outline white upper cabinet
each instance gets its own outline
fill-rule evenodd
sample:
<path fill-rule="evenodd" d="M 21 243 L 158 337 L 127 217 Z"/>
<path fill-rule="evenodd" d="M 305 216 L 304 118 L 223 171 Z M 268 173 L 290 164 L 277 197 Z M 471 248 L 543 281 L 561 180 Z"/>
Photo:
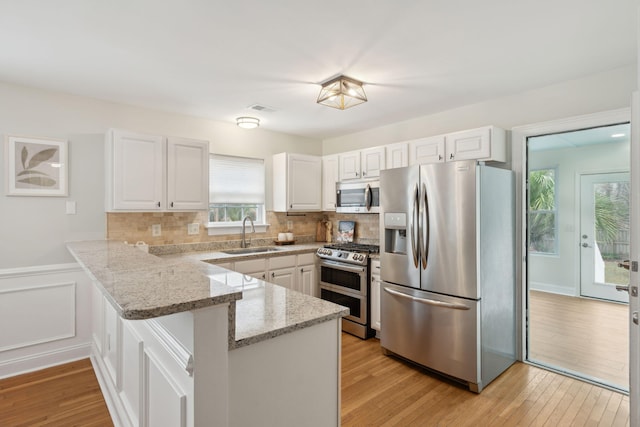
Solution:
<path fill-rule="evenodd" d="M 179 210 L 206 210 L 208 206 L 208 161 L 209 151 L 208 142 L 178 138 L 166 138 L 161 136 L 147 135 L 119 130 L 109 130 L 106 139 L 106 207 L 108 211 L 156 211 Z"/>
<path fill-rule="evenodd" d="M 386 169 L 390 169 L 395 168 L 404 167 L 408 166 L 408 145 L 405 141 L 400 143 L 390 144 L 385 146 L 386 152 Z"/>
<path fill-rule="evenodd" d="M 378 177 L 381 170 L 385 169 L 385 146 L 338 154 L 339 155 L 340 180 L 363 179 Z"/>
<path fill-rule="evenodd" d="M 366 149 L 361 151 L 361 160 L 362 178 L 368 178 L 379 177 L 380 171 L 385 169 L 386 166 L 385 161 L 385 147 L 373 147 L 375 148 Z"/>
<path fill-rule="evenodd" d="M 335 211 L 336 207 L 336 184 L 339 180 L 339 162 L 338 155 L 330 155 L 322 157 L 322 211 Z"/>
<path fill-rule="evenodd" d="M 310 211 L 322 211 L 322 157 L 289 153 L 280 153 L 273 156 L 273 209 L 277 212 Z"/>
<path fill-rule="evenodd" d="M 434 136 L 415 140 L 408 142 L 409 152 L 409 165 L 417 164 L 434 163 L 444 162 L 446 154 L 445 151 L 445 136 Z"/>
<path fill-rule="evenodd" d="M 339 180 L 362 179 L 361 173 L 360 158 L 360 151 L 351 152 L 343 153 L 339 154 Z"/>
<path fill-rule="evenodd" d="M 209 162 L 209 142 L 180 138 L 169 137 L 167 143 L 167 194 L 168 210 L 207 210 L 209 194 L 208 188 Z"/>
<path fill-rule="evenodd" d="M 492 126 L 465 131 L 458 132 L 446 135 L 446 141 L 447 161 L 466 160 L 470 159 L 498 161 L 502 162 L 506 162 L 506 134 L 505 130 Z"/>
<path fill-rule="evenodd" d="M 166 209 L 164 179 L 165 149 L 164 151 L 165 139 L 160 136 L 147 135 L 117 130 L 112 130 L 107 133 L 106 145 L 107 210 L 133 210 L 156 211 Z"/>
<path fill-rule="evenodd" d="M 493 125 L 481 128 L 424 138 L 419 139 L 409 142 L 409 165 L 473 159 L 484 161 L 506 161 L 506 131 Z"/>

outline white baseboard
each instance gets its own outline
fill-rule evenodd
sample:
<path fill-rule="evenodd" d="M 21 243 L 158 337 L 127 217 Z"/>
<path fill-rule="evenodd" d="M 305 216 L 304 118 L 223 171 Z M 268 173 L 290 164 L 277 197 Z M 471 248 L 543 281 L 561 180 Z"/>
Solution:
<path fill-rule="evenodd" d="M 26 356 L 0 362 L 0 379 L 35 371 L 89 357 L 91 352 L 90 342 L 67 347 L 44 352 L 30 354 Z"/>
<path fill-rule="evenodd" d="M 575 289 L 552 284 L 543 283 L 537 282 L 529 282 L 529 290 L 536 291 L 541 291 L 568 296 L 578 296 Z"/>

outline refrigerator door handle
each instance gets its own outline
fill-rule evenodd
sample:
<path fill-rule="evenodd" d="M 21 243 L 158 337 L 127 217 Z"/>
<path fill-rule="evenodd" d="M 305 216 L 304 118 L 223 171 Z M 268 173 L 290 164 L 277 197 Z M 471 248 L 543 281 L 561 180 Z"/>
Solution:
<path fill-rule="evenodd" d="M 416 240 L 420 241 L 419 240 L 419 225 L 416 229 L 415 219 L 419 214 L 418 198 L 419 200 L 419 189 L 418 184 L 416 184 L 413 191 L 413 203 L 411 219 L 410 227 L 411 243 L 411 248 L 413 257 L 414 265 L 417 269 L 419 266 L 419 258 L 417 244 Z M 416 239 L 416 234 L 418 234 L 418 239 Z"/>
<path fill-rule="evenodd" d="M 426 186 L 423 182 L 420 197 L 420 250 L 422 266 L 423 270 L 426 270 L 429 250 L 429 214 L 427 197 Z"/>
<path fill-rule="evenodd" d="M 420 298 L 416 297 L 385 287 L 384 291 L 392 295 L 411 300 L 411 301 L 421 303 L 427 305 L 438 306 L 438 307 L 454 309 L 461 310 L 470 310 L 470 308 L 462 304 L 458 304 L 445 302 L 424 298 Z"/>

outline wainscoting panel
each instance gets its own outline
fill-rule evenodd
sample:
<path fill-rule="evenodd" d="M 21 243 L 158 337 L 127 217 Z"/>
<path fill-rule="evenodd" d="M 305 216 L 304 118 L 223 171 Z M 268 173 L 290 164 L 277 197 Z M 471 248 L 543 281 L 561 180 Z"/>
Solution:
<path fill-rule="evenodd" d="M 79 266 L 74 263 L 70 264 L 52 265 L 0 270 L 0 340 L 0 378 L 8 377 L 89 356 L 91 323 L 90 306 L 90 280 Z"/>
<path fill-rule="evenodd" d="M 75 336 L 75 302 L 76 282 L 71 282 L 46 284 L 15 289 L 0 290 L 0 324 L 5 325 L 0 331 L 0 352 L 23 347 L 50 342 Z"/>

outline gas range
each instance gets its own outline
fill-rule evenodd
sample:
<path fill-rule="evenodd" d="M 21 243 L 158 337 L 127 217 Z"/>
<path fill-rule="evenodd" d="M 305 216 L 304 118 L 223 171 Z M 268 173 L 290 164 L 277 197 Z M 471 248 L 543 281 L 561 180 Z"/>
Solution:
<path fill-rule="evenodd" d="M 363 265 L 368 265 L 369 254 L 375 254 L 379 253 L 379 246 L 377 245 L 362 244 L 356 243 L 337 243 L 333 244 L 328 244 L 317 250 L 316 255 L 321 258 L 333 260 L 352 264 Z"/>

